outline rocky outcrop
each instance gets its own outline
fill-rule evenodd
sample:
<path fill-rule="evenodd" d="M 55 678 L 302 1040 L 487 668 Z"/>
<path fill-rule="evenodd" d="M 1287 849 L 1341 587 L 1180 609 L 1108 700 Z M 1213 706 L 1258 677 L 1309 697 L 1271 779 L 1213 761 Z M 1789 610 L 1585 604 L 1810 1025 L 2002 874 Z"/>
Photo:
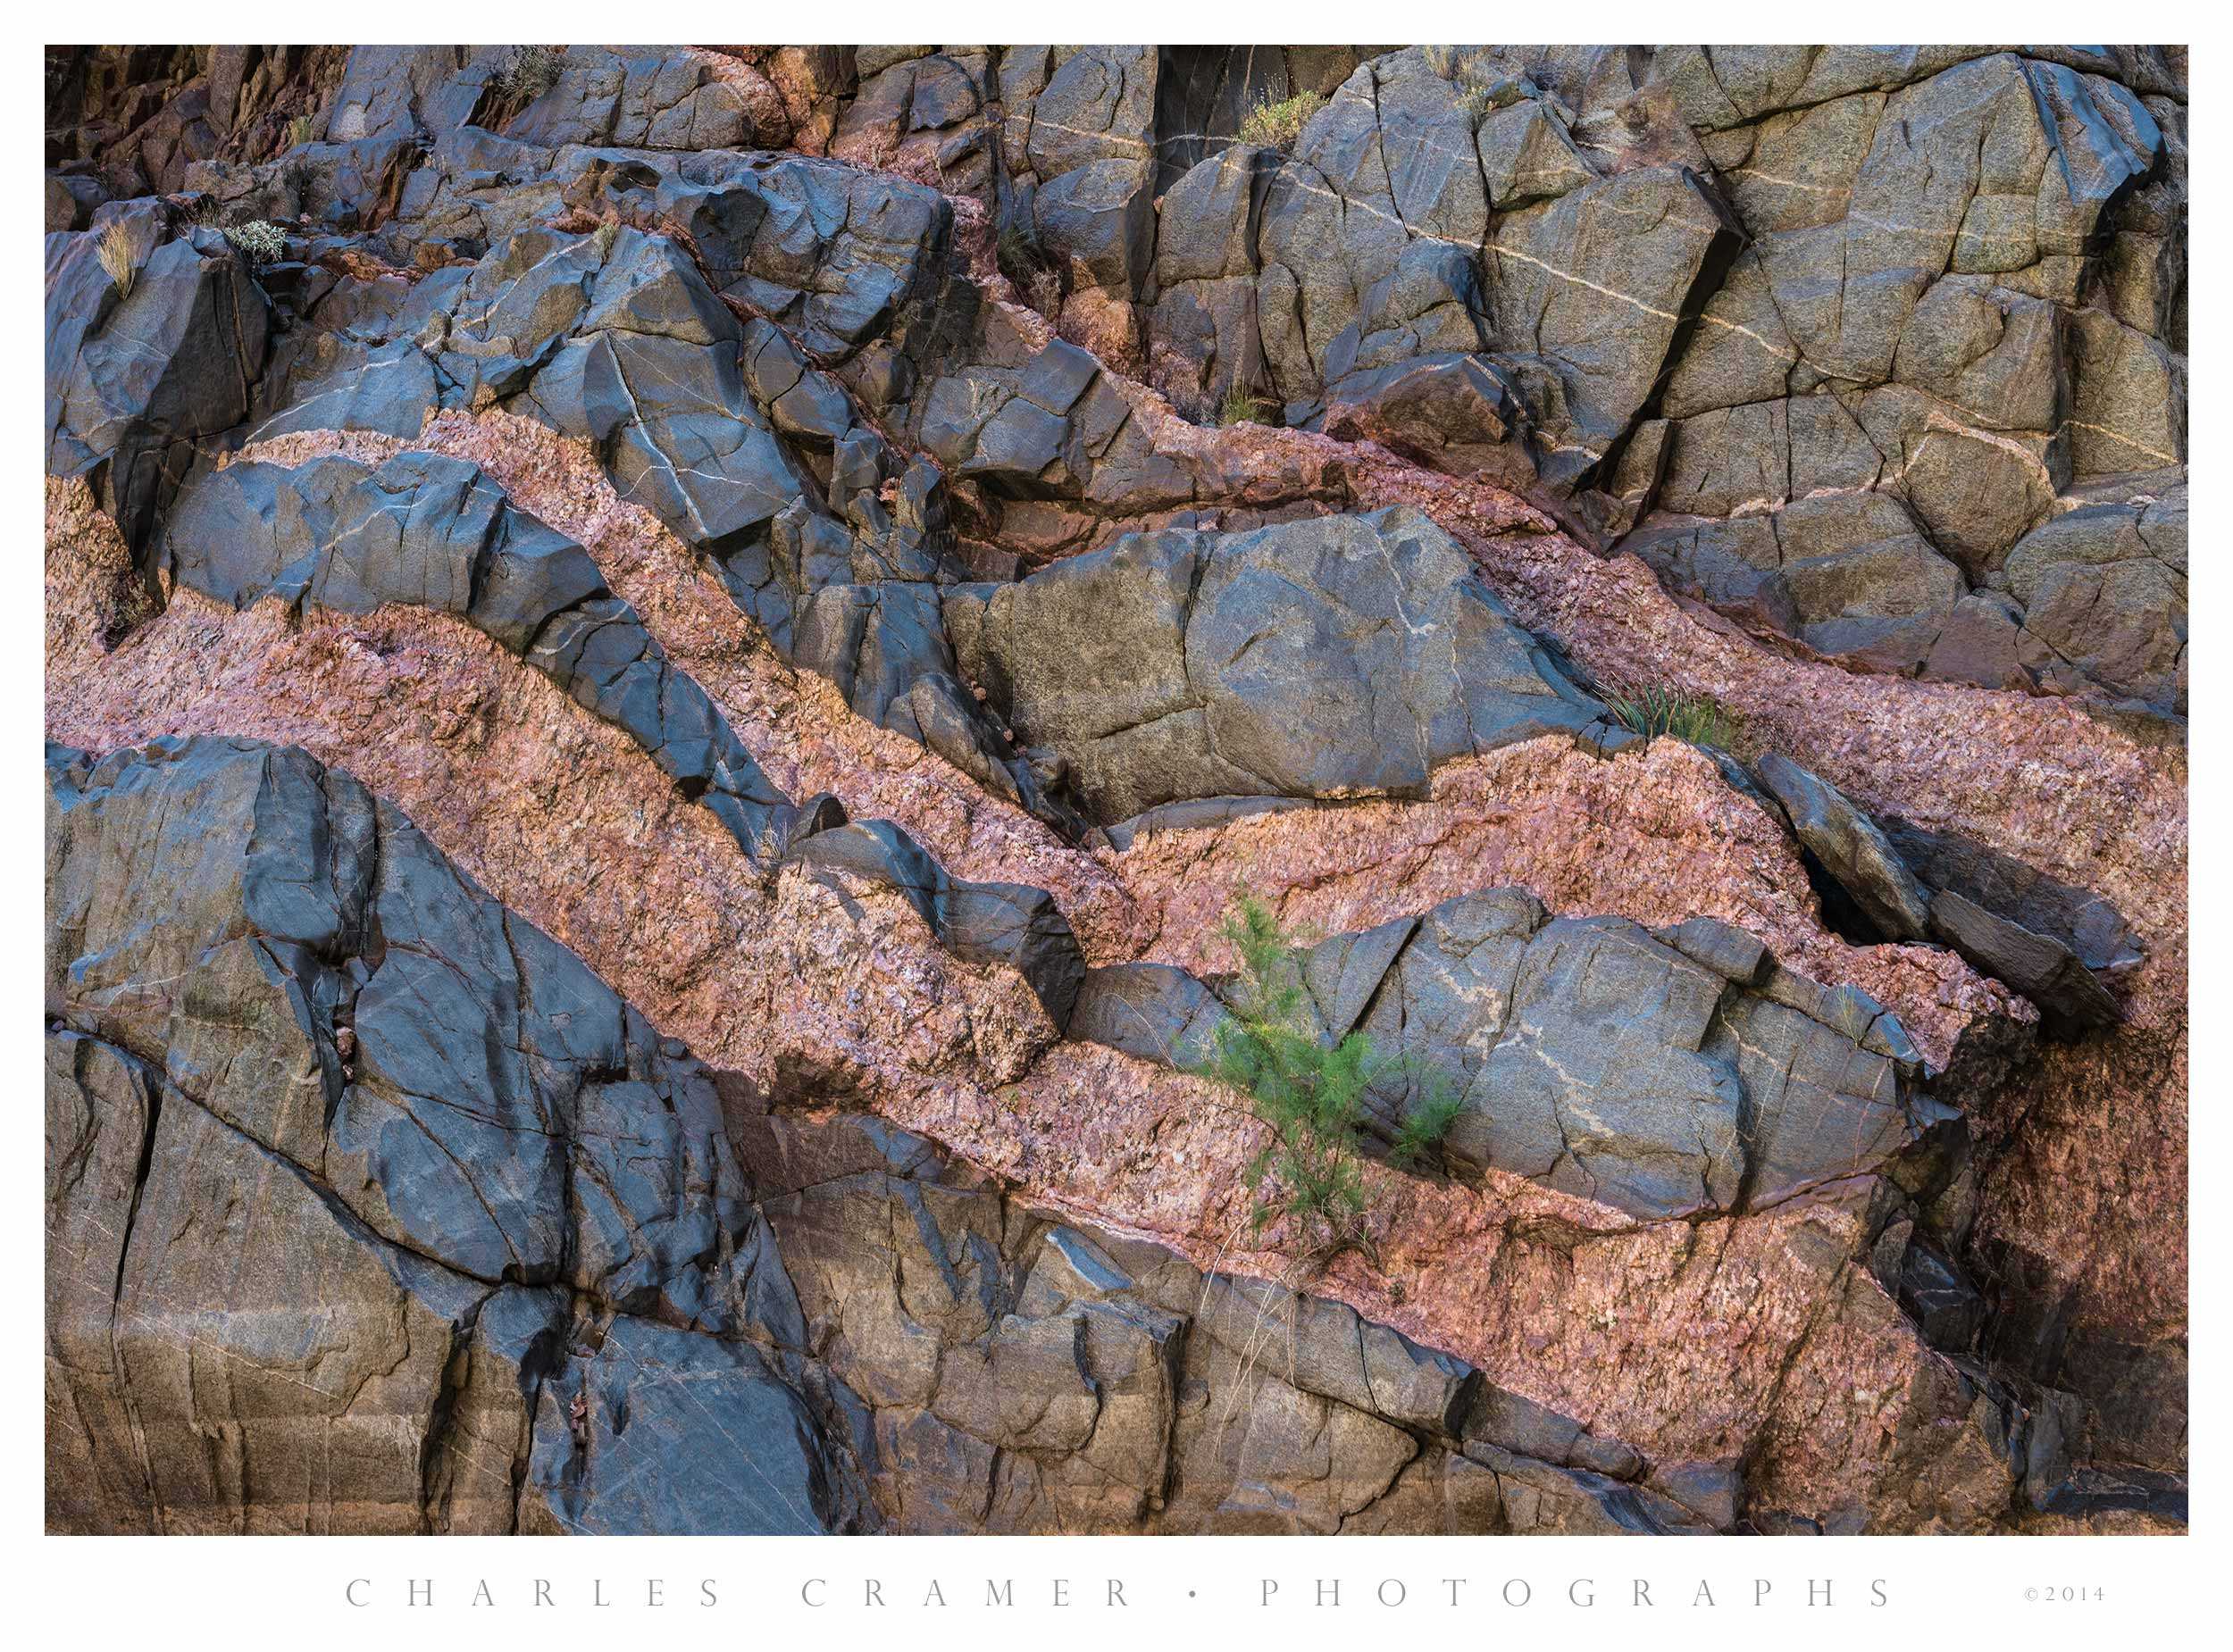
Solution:
<path fill-rule="evenodd" d="M 1829 1181 L 1879 1171 L 1957 1114 L 1910 1090 L 1921 1060 L 1895 1016 L 1852 987 L 1832 991 L 1782 968 L 1755 938 L 1712 919 L 1694 918 L 1656 936 L 1619 919 L 1551 920 L 1525 890 L 1497 890 L 1446 902 L 1426 914 L 1324 941 L 1294 957 L 1295 980 L 1306 992 L 1308 1030 L 1329 1044 L 1361 1032 L 1385 1059 L 1369 1090 L 1375 1128 L 1391 1140 L 1432 1098 L 1451 1097 L 1460 1109 L 1441 1150 L 1456 1164 L 1503 1169 L 1644 1218 L 1765 1207 Z M 1200 982 L 1164 964 L 1115 965 L 1089 976 L 1074 1031 L 1150 1060 L 1186 1062 L 1214 1039 L 1219 1010 Z"/>
<path fill-rule="evenodd" d="M 210 739 L 165 743 L 98 761 L 63 749 L 49 756 L 49 1377 L 68 1404 L 49 1468 L 83 1461 L 93 1481 L 50 1480 L 56 1519 L 78 1529 L 163 1531 L 663 1530 L 811 1532 L 846 1524 L 846 1491 L 811 1412 L 768 1361 L 795 1338 L 796 1306 L 725 1135 L 711 1077 L 547 937 L 507 914 L 356 782 L 288 749 Z M 725 1466 L 690 1444 L 707 1421 L 742 1448 Z M 206 1411 L 209 1363 L 225 1371 L 220 1414 Z M 671 1495 L 647 1496 L 644 1464 L 657 1464 Z"/>
<path fill-rule="evenodd" d="M 773 861 L 790 834 L 797 817 L 698 687 L 672 665 L 627 605 L 611 597 L 597 568 L 581 547 L 513 507 L 476 467 L 430 455 L 406 452 L 374 470 L 342 458 L 325 458 L 293 470 L 247 462 L 194 479 L 155 551 L 159 574 L 239 609 L 268 597 L 357 613 L 403 604 L 456 614 L 543 672 L 589 709 L 628 732 L 686 795 L 701 799 L 755 858 Z"/>
<path fill-rule="evenodd" d="M 49 762 L 54 919 L 48 957 L 49 1379 L 66 1406 L 50 1441 L 50 1518 L 63 1530 L 802 1532 L 885 1525 L 898 1530 L 1474 1531 L 1696 1525 L 1682 1504 L 1568 1464 L 1641 1475 L 1637 1454 L 1485 1388 L 1478 1372 L 1330 1301 L 1198 1272 L 1164 1249 L 1050 1222 L 925 1141 L 865 1118 L 725 1117 L 721 1082 L 541 934 L 491 902 L 392 810 L 297 751 L 205 738 L 92 759 L 58 749 Z"/>
<path fill-rule="evenodd" d="M 1113 822 L 1165 803 L 1224 796 L 1418 795 L 1440 762 L 1557 730 L 1612 750 L 1635 738 L 1558 668 L 1482 585 L 1455 543 L 1421 514 L 1395 511 L 1316 520 L 1225 536 L 1178 531 L 1127 538 L 1001 588 L 965 587 L 945 603 L 962 670 L 1023 740 L 1050 750 L 1086 817 Z"/>
<path fill-rule="evenodd" d="M 2131 47 L 427 47 L 54 48 L 48 55 L 49 1523 L 74 1530 L 1451 1531 L 2148 1530 L 2183 1519 L 2186 1469 L 2185 54 Z M 1234 994 L 1218 921 L 1239 884 L 1294 930 L 1309 1032 L 1383 1049 L 1361 1150 L 1367 1249 L 1326 1260 L 1292 1222 L 1253 1227 L 1245 1172 L 1266 1127 L 1192 1066 Z M 1430 1094 L 1462 1104 L 1432 1173 L 1398 1171 L 1381 1150 Z M 1710 749 L 1629 728 L 1668 695 L 1715 702 Z M 1298 134 L 1246 121 L 1255 106 L 1302 94 Z"/>

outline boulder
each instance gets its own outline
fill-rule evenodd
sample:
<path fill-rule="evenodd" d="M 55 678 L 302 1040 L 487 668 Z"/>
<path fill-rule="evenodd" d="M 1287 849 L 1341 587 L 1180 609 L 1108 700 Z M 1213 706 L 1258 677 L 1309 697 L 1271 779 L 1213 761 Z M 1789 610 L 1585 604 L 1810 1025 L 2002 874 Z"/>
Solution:
<path fill-rule="evenodd" d="M 1323 517 L 1229 535 L 1175 530 L 1129 536 L 1106 549 L 1074 557 L 983 597 L 960 593 L 948 601 L 949 627 L 961 638 L 960 666 L 1029 745 L 1049 747 L 1067 767 L 1068 786 L 1087 817 L 1107 822 L 1175 799 L 1223 796 L 1420 795 L 1438 763 L 1543 734 L 1580 732 L 1608 719 L 1603 707 L 1576 687 L 1481 583 L 1458 545 L 1421 513 L 1401 507 L 1366 516 Z"/>

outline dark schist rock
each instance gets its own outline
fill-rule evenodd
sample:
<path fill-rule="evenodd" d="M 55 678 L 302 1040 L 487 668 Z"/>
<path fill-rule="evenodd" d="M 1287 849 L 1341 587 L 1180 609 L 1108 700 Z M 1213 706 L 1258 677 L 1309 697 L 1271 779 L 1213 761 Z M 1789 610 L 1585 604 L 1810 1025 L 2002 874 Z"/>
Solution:
<path fill-rule="evenodd" d="M 1780 805 L 1799 840 L 1855 902 L 1886 941 L 1925 939 L 1931 927 L 1928 897 L 1874 821 L 1827 782 L 1778 753 L 1768 752 L 1754 767 L 1758 776 Z"/>
<path fill-rule="evenodd" d="M 68 1531 L 765 1534 L 883 1527 L 905 1531 L 1484 1531 L 1503 1529 L 1502 1481 L 1596 1486 L 1582 1462 L 1635 1476 L 1635 1454 L 1546 1417 L 1532 1436 L 1481 1410 L 1479 1373 L 1333 1302 L 1259 1282 L 1203 1275 L 1155 1245 L 1089 1232 L 1016 1206 L 983 1175 L 875 1118 L 724 1112 L 709 1074 L 549 940 L 486 897 L 391 809 L 297 750 L 205 738 L 94 758 L 57 747 L 48 760 L 48 1519 Z"/>
<path fill-rule="evenodd" d="M 1631 1448 L 1485 1381 L 1479 1372 L 1327 1300 L 1265 1281 L 1201 1272 L 1157 1245 L 1100 1231 L 1017 1204 L 992 1181 L 925 1140 L 873 1118 L 776 1112 L 747 1120 L 741 1147 L 800 1295 L 809 1350 L 859 1398 L 854 1424 L 874 1504 L 893 1527 L 917 1531 L 1451 1532 L 1695 1530 L 1704 1523 L 1675 1498 L 1642 1484 L 1648 1464 Z"/>
<path fill-rule="evenodd" d="M 1933 933 L 1983 971 L 2000 979 L 2034 1002 L 2043 1013 L 2078 1030 L 2111 1025 L 2123 1019 L 2120 1003 L 2064 944 L 1992 914 L 1953 890 L 1940 890 L 1932 898 L 1930 912 Z"/>
<path fill-rule="evenodd" d="M 263 370 L 271 326 L 270 305 L 242 260 L 215 229 L 198 229 L 168 239 L 160 212 L 107 210 L 100 229 L 49 237 L 46 246 L 46 469 L 49 476 L 84 476 L 134 552 L 143 549 L 204 440 L 230 430 L 247 416 L 256 380 Z M 101 245 L 113 235 L 129 246 L 130 264 L 121 281 L 105 267 Z"/>
<path fill-rule="evenodd" d="M 772 865 L 790 825 L 792 810 L 696 682 L 673 665 L 628 605 L 613 597 L 583 547 L 518 509 L 474 464 L 431 454 L 406 451 L 375 468 L 344 457 L 321 458 L 292 469 L 253 461 L 197 471 L 181 493 L 155 553 L 157 566 L 186 586 L 239 608 L 272 596 L 290 603 L 361 613 L 388 604 L 422 605 L 464 619 L 545 673 L 587 708 L 628 732 L 680 788 L 709 807 L 757 861 Z"/>
<path fill-rule="evenodd" d="M 1821 778 L 1771 751 L 1754 766 L 1759 779 L 1774 796 L 1806 852 L 1886 941 L 1936 940 L 2031 1000 L 2053 1025 L 2076 1033 L 2121 1021 L 2123 1010 L 2102 977 L 2128 971 L 2138 959 L 2137 942 L 2115 910 L 2090 893 L 2063 886 L 2025 864 L 1979 846 L 1896 822 L 1890 832 Z M 1910 847 L 1925 871 L 1920 879 L 1897 846 Z"/>
<path fill-rule="evenodd" d="M 709 299 L 765 319 L 859 400 L 871 425 L 974 484 L 1030 538 L 1053 513 L 1106 523 L 1193 503 L 1195 475 L 1149 439 L 1106 379 L 1058 405 L 1025 392 L 1026 336 L 958 271 L 953 211 L 937 188 L 789 148 L 824 146 L 965 193 L 1033 242 L 1067 333 L 1082 321 L 1194 418 L 1239 391 L 1288 408 L 1290 421 L 1385 441 L 1426 463 L 1528 492 L 1583 538 L 1637 551 L 1672 583 L 1854 666 L 2179 711 L 2186 675 L 2185 556 L 2155 542 L 2186 462 L 2184 54 L 2163 48 L 1544 46 L 1258 48 L 1108 46 L 911 48 L 820 49 L 790 96 L 749 63 L 675 47 L 568 47 L 531 98 L 506 84 L 506 47 L 355 47 L 305 143 L 258 161 L 216 158 L 231 105 L 269 101 L 236 47 L 131 110 L 133 163 L 104 170 L 82 154 L 48 174 L 57 226 L 117 211 L 98 196 L 185 185 L 242 219 L 310 220 L 312 260 L 355 252 L 432 274 L 401 331 L 313 323 L 272 341 L 281 387 L 259 386 L 260 328 L 232 330 L 255 415 L 411 432 L 429 406 L 501 403 L 589 431 L 634 493 L 708 551 L 762 543 L 771 506 L 821 488 L 821 467 L 763 439 L 782 420 L 737 403 L 724 318 L 625 301 L 549 350 L 581 273 L 539 244 L 569 212 L 678 229 Z M 128 442 L 119 493 L 135 544 L 179 473 L 170 428 Z M 1242 99 L 1286 88 L 1328 96 L 1286 154 L 1236 142 Z M 309 271 L 307 311 L 374 283 Z M 458 345 L 410 343 L 438 313 L 460 321 Z M 816 389 L 791 403 L 809 427 L 836 405 Z M 904 617 L 882 652 L 911 661 Z M 890 592 L 840 605 L 880 617 Z M 872 666 L 872 716 L 893 699 Z M 927 653 L 899 686 L 939 674 Z"/>
<path fill-rule="evenodd" d="M 852 1521 L 849 1471 L 781 1367 L 797 1368 L 799 1305 L 726 1136 L 710 1076 L 555 943 L 491 901 L 393 811 L 295 749 L 200 738 L 92 758 L 57 748 L 48 757 L 49 1359 L 56 1462 L 89 1464 L 89 1478 L 52 1485 L 52 1518 L 74 1529 L 193 1531 L 830 1530 Z M 205 1448 L 213 1426 L 231 1442 L 221 1457 Z M 213 1358 L 228 1375 L 213 1390 L 202 1370 Z"/>
<path fill-rule="evenodd" d="M 962 670 L 1031 747 L 1050 748 L 1064 767 L 1066 787 L 1089 818 L 1113 822 L 1175 800 L 1234 796 L 1423 795 L 1434 767 L 1451 758 L 1553 732 L 1588 738 L 1610 750 L 1622 743 L 1605 708 L 1574 684 L 1479 581 L 1461 548 L 1421 513 L 1402 506 L 1368 515 L 1324 517 L 1226 535 L 1180 530 L 1130 536 L 1002 587 L 962 587 L 947 598 L 944 615 Z"/>
<path fill-rule="evenodd" d="M 656 167 L 573 152 L 576 184 L 685 229 L 690 244 L 628 228 L 582 235 L 525 221 L 471 265 L 428 279 L 398 305 L 355 313 L 330 298 L 330 344 L 297 353 L 288 370 L 298 381 L 257 436 L 314 428 L 365 428 L 411 435 L 431 407 L 500 405 L 593 445 L 616 488 L 713 560 L 731 594 L 786 657 L 833 680 L 859 715 L 924 743 L 986 785 L 1074 832 L 1080 824 L 1056 805 L 958 682 L 939 613 L 941 585 L 958 578 L 941 474 L 928 460 L 895 450 L 826 367 L 891 319 L 847 315 L 837 301 L 872 286 L 898 304 L 919 280 L 888 266 L 894 246 L 841 235 L 833 245 L 806 234 L 821 213 L 849 210 L 834 180 L 861 176 L 826 166 L 753 169 L 665 158 Z M 860 207 L 891 234 L 918 238 L 917 254 L 941 244 L 948 221 L 910 195 Z M 732 298 L 762 313 L 743 321 L 728 306 Z M 778 293 L 777 276 L 802 284 Z"/>
<path fill-rule="evenodd" d="M 1422 915 L 1330 939 L 1293 955 L 1313 1031 L 1329 1041 L 1359 1030 L 1390 1060 L 1371 1089 L 1372 1129 L 1391 1138 L 1432 1092 L 1454 1094 L 1464 1106 L 1443 1145 L 1453 1164 L 1510 1171 L 1644 1217 L 1758 1209 L 1887 1165 L 1958 1116 L 1917 1089 L 1922 1062 L 1895 1017 L 1853 988 L 1826 988 L 1783 968 L 1754 937 L 1705 918 L 1655 934 L 1618 918 L 1551 919 L 1524 890 L 1497 890 L 1448 901 Z M 1197 1064 L 1227 1013 L 1225 980 L 1202 981 L 1171 967 L 1132 963 L 1088 971 L 1071 1031 L 1164 1064 Z"/>

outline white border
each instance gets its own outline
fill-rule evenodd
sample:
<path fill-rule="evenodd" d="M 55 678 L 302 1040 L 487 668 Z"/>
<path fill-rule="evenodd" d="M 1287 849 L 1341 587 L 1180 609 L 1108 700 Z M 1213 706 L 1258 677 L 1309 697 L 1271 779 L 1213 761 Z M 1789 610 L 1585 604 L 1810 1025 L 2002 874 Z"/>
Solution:
<path fill-rule="evenodd" d="M 697 1642 L 865 1645 L 1136 1647 L 1142 1633 L 1176 1634 L 1186 1647 L 1239 1631 L 1284 1645 L 1348 1645 L 1382 1634 L 1455 1636 L 1467 1645 L 1600 1631 L 1676 1647 L 1768 1643 L 1882 1645 L 1889 1639 L 2096 1647 L 2131 1631 L 2209 1634 L 2206 1603 L 2223 1595 L 2222 1326 L 2227 1258 L 2221 1195 L 2192 1201 L 2194 1514 L 2187 1538 L 1692 1539 L 55 1539 L 43 1536 L 42 1185 L 31 1004 L 39 975 L 41 815 L 32 745 L 44 641 L 32 501 L 40 498 L 31 390 L 42 339 L 28 324 L 41 271 L 29 243 L 44 213 L 29 157 L 44 87 L 29 39 L 0 59 L 13 97 L 15 262 L 8 455 L 26 538 L 9 571 L 0 663 L 21 742 L 5 768 L 5 956 L 0 956 L 0 1068 L 15 1095 L 4 1314 L 14 1356 L 0 1363 L 0 1462 L 6 1469 L 0 1605 L 25 1645 L 256 1646 L 305 1641 L 333 1648 L 444 1645 L 524 1634 L 562 1647 L 585 1631 Z M 461 9 L 407 0 L 343 12 L 268 4 L 163 8 L 130 0 L 95 10 L 32 13 L 40 32 L 150 40 L 190 33 L 288 40 L 320 31 L 393 40 L 452 38 L 461 22 L 483 38 L 592 38 L 616 21 L 680 40 L 762 32 L 772 20 L 867 41 L 949 31 L 976 38 L 1236 39 L 1273 32 L 1324 41 L 1367 31 L 1413 39 L 1474 39 L 1501 25 L 1616 39 L 1670 31 L 1712 39 L 1773 38 L 1801 24 L 1883 38 L 2089 38 L 2101 32 L 2194 43 L 2190 254 L 2193 468 L 2212 480 L 2220 350 L 2216 15 L 2191 6 L 1880 4 L 1856 17 L 1747 3 L 1686 10 L 1604 3 L 1539 16 L 1443 4 L 1362 8 L 1296 0 L 1272 9 L 1142 0 L 1058 11 L 1012 2 L 905 7 L 874 0 L 774 18 L 749 7 L 669 6 L 623 15 L 582 4 Z M 2226 693 L 2207 649 L 2193 671 L 2194 832 L 2212 843 L 2223 820 Z M 2220 1014 L 2194 1028 L 2191 1163 L 2223 1172 L 2226 1039 Z M 2207 1005 L 2227 985 L 2224 876 L 2205 855 L 2192 875 L 2193 990 Z M 2195 498 L 2193 609 L 2201 635 L 2227 623 L 2214 559 L 2224 492 L 2211 486 Z M 985 1605 L 987 1579 L 1014 1579 L 1014 1606 Z M 1338 1580 L 1340 1606 L 1312 1604 L 1320 1580 Z M 410 1579 L 431 1580 L 432 1605 L 409 1605 Z M 867 1577 L 882 1581 L 883 1610 L 859 1603 Z M 1827 1579 L 1831 1604 L 1808 1606 L 1809 1581 Z M 1375 1600 L 1388 1579 L 1402 1581 L 1404 1605 Z M 1126 1606 L 1104 1604 L 1108 1577 L 1124 1581 Z M 553 1607 L 533 1606 L 535 1579 L 550 1580 Z M 929 1579 L 941 1580 L 948 1606 L 924 1605 Z M 1454 1608 L 1441 1579 L 1471 1578 Z M 1068 1579 L 1069 1606 L 1052 1606 L 1055 1579 Z M 666 1604 L 644 1604 L 655 1577 Z M 495 1605 L 472 1604 L 483 1579 Z M 1639 1577 L 1655 1604 L 1634 1604 Z"/>

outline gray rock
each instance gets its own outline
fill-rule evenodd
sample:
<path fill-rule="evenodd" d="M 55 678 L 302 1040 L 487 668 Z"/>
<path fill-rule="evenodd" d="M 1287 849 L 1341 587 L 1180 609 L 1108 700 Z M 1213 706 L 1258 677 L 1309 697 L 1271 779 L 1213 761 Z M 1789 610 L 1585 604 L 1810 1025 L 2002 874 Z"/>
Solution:
<path fill-rule="evenodd" d="M 971 882 L 951 877 L 894 822 L 877 820 L 844 824 L 797 839 L 789 852 L 790 858 L 810 869 L 842 872 L 891 887 L 905 897 L 941 943 L 966 961 L 1001 964 L 1017 971 L 1033 990 L 1058 1030 L 1067 1026 L 1087 972 L 1075 934 L 1047 891 L 1025 885 Z"/>
<path fill-rule="evenodd" d="M 1067 764 L 1070 787 L 1089 817 L 1113 822 L 1166 801 L 1225 795 L 1420 794 L 1437 763 L 1541 734 L 1583 731 L 1605 715 L 1504 613 L 1452 540 L 1418 512 L 1399 508 L 1364 517 L 1327 517 L 1225 536 L 1178 530 L 1128 537 L 1108 549 L 1072 558 L 969 605 L 960 664 L 1030 745 L 1051 747 Z"/>
<path fill-rule="evenodd" d="M 1887 941 L 1926 939 L 1930 925 L 1928 897 L 1876 822 L 1829 783 L 1772 750 L 1763 755 L 1754 768 L 1760 780 L 1782 806 L 1801 842 L 1854 901 Z"/>
<path fill-rule="evenodd" d="M 137 267 L 127 292 L 121 292 L 102 264 L 96 244 L 102 230 L 48 238 L 46 280 L 46 472 L 60 477 L 83 476 L 134 552 L 143 551 L 192 461 L 197 443 L 230 429 L 247 415 L 249 389 L 264 363 L 270 325 L 268 304 L 243 262 L 213 229 L 154 242 L 151 224 L 119 219 L 130 231 Z"/>
<path fill-rule="evenodd" d="M 1472 1407 L 1479 1374 L 1329 1300 L 1255 1281 L 1201 1273 L 1167 1250 L 1025 1212 L 990 1181 L 919 1139 L 866 1116 L 819 1120 L 780 1112 L 751 1120 L 745 1150 L 800 1292 L 808 1344 L 862 1398 L 862 1433 L 874 1441 L 871 1498 L 892 1525 L 917 1531 L 1485 1531 L 1497 1528 L 1493 1488 L 1468 1483 L 1452 1431 Z"/>
<path fill-rule="evenodd" d="M 79 1529 L 416 1531 L 624 1530 L 827 1530 L 846 1521 L 845 1468 L 798 1397 L 735 1337 L 797 1347 L 799 1310 L 732 1150 L 710 1077 L 555 943 L 491 901 L 391 809 L 291 748 L 203 738 L 92 758 L 57 749 L 48 763 L 50 1232 L 57 1247 L 91 1247 L 50 1277 L 50 1370 L 84 1401 L 53 1414 L 62 1460 L 88 1463 L 91 1477 L 57 1500 Z M 565 1350 L 577 1313 L 598 1328 L 587 1452 L 564 1453 Z M 213 1425 L 233 1442 L 222 1463 L 205 1449 Z M 721 1455 L 702 1449 L 707 1427 L 734 1443 Z M 199 1373 L 210 1357 L 228 1372 L 216 1390 Z"/>
<path fill-rule="evenodd" d="M 551 678 L 587 708 L 627 731 L 685 792 L 704 801 L 756 860 L 773 861 L 790 819 L 789 805 L 695 681 L 673 666 L 628 605 L 608 596 L 602 575 L 581 546 L 519 510 L 473 464 L 426 453 L 404 452 L 375 469 L 341 457 L 321 458 L 293 469 L 253 462 L 197 471 L 182 492 L 155 554 L 156 563 L 186 586 L 239 608 L 272 596 L 294 605 L 364 613 L 389 603 L 426 606 L 465 620 Z"/>
<path fill-rule="evenodd" d="M 1500 890 L 1447 901 L 1422 916 L 1330 939 L 1295 955 L 1313 1032 L 1331 1042 L 1356 1030 L 1370 1038 L 1382 1064 L 1369 1094 L 1370 1128 L 1389 1139 L 1430 1095 L 1454 1095 L 1463 1106 L 1443 1147 L 1450 1162 L 1514 1172 L 1643 1217 L 1764 1208 L 1828 1182 L 1884 1168 L 1950 1114 L 1911 1090 L 1921 1059 L 1895 1018 L 1853 988 L 1826 989 L 1779 967 L 1757 939 L 1710 920 L 1694 920 L 1657 937 L 1620 919 L 1551 920 L 1524 890 Z M 1205 984 L 1167 967 L 1135 964 L 1091 972 L 1073 1033 L 1173 1065 L 1204 1047 L 1219 1019 L 1204 1001 Z M 1206 989 L 1231 1002 L 1232 983 L 1213 980 Z"/>
<path fill-rule="evenodd" d="M 2122 1007 L 2069 948 L 2057 940 L 1990 913 L 1953 890 L 1939 890 L 1930 902 L 1933 932 L 1983 972 L 1998 978 L 2033 1001 L 2044 1013 L 2079 1030 L 2112 1025 L 2122 1019 Z"/>

